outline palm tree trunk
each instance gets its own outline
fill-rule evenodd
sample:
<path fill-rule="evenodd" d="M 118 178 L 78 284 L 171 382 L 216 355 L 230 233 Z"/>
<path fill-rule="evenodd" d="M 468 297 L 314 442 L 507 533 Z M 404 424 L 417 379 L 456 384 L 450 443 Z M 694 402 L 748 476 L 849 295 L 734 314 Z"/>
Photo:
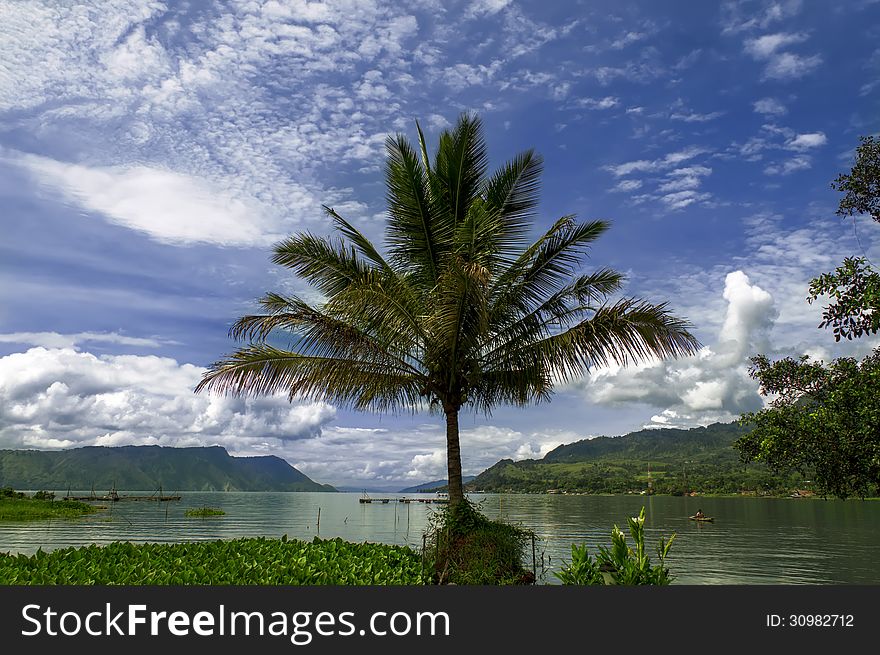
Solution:
<path fill-rule="evenodd" d="M 458 408 L 452 407 L 445 407 L 446 420 L 447 444 L 448 489 L 450 507 L 464 500 L 459 435 Z"/>

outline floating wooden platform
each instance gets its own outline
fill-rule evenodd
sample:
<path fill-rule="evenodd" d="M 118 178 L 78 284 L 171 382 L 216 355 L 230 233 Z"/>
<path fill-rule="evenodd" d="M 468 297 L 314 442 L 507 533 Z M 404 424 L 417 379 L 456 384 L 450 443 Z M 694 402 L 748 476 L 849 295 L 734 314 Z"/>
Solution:
<path fill-rule="evenodd" d="M 434 503 L 440 504 L 444 503 L 448 503 L 448 498 L 409 498 L 403 497 L 395 499 L 389 498 L 377 498 L 363 497 L 359 499 L 359 503 L 366 504 L 378 503 L 387 504 L 391 502 L 408 503 L 416 502 L 429 504 Z"/>
<path fill-rule="evenodd" d="M 177 501 L 181 500 L 182 496 L 138 496 L 116 495 L 104 495 L 100 496 L 64 496 L 61 500 L 71 500 L 87 502 L 101 501 L 106 502 L 133 501 L 155 501 L 160 502 L 173 501 Z"/>
<path fill-rule="evenodd" d="M 158 502 L 179 501 L 182 497 L 179 495 L 163 495 L 161 486 L 157 492 L 147 496 L 129 495 L 119 494 L 114 486 L 107 494 L 101 495 L 97 495 L 93 490 L 91 494 L 87 496 L 71 496 L 68 489 L 68 494 L 62 497 L 62 500 L 71 500 L 88 502 L 99 501 L 111 502 L 126 501 L 154 501 Z"/>

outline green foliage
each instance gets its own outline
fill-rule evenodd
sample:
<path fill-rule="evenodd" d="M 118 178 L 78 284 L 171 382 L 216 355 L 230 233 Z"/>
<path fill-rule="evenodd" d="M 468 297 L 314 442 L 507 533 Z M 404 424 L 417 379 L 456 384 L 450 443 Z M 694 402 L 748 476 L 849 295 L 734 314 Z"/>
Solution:
<path fill-rule="evenodd" d="M 534 581 L 534 575 L 523 566 L 523 552 L 533 533 L 519 527 L 503 522 L 490 520 L 466 499 L 461 502 L 444 507 L 432 516 L 431 525 L 426 536 L 426 554 L 433 572 L 433 581 L 438 584 L 481 585 L 504 585 L 529 583 Z"/>
<path fill-rule="evenodd" d="M 33 497 L 28 497 L 24 494 L 19 492 L 0 494 L 0 520 L 36 520 L 52 518 L 74 518 L 97 511 L 93 506 L 75 501 L 54 501 L 50 499 Z"/>
<path fill-rule="evenodd" d="M 642 507 L 639 516 L 628 518 L 629 529 L 634 543 L 634 548 L 628 545 L 623 531 L 616 525 L 612 528 L 610 548 L 600 545 L 595 560 L 588 552 L 586 544 L 580 546 L 572 543 L 572 561 L 555 574 L 565 585 L 600 585 L 605 584 L 628 585 L 667 585 L 674 579 L 665 563 L 675 537 L 674 533 L 668 540 L 661 537 L 656 552 L 659 564 L 652 566 L 650 559 L 646 553 L 644 540 L 645 507 Z"/>
<path fill-rule="evenodd" d="M 207 507 L 185 509 L 184 516 L 189 517 L 205 517 L 222 516 L 227 513 L 223 510 L 218 508 Z"/>
<path fill-rule="evenodd" d="M 137 544 L 118 542 L 109 545 L 62 549 L 47 553 L 39 551 L 33 556 L 0 554 L 0 584 L 37 585 L 71 584 L 76 585 L 417 585 L 422 583 L 422 560 L 416 552 L 405 547 L 366 543 L 356 544 L 337 539 L 304 541 L 281 539 L 254 538 L 220 541 L 167 544 Z"/>
<path fill-rule="evenodd" d="M 832 327 L 836 342 L 843 338 L 850 339 L 877 333 L 880 329 L 880 273 L 870 265 L 865 258 L 846 258 L 842 266 L 831 273 L 825 273 L 811 281 L 808 302 L 812 302 L 825 294 L 833 300 L 823 311 L 823 320 L 819 327 L 824 328 Z M 836 213 L 841 216 L 869 215 L 874 221 L 880 222 L 880 141 L 871 136 L 861 137 L 861 142 L 856 151 L 856 161 L 849 174 L 840 174 L 831 187 L 844 193 Z"/>
<path fill-rule="evenodd" d="M 249 343 L 211 366 L 196 389 L 246 395 L 263 395 L 280 392 L 362 410 L 411 412 L 426 409 L 445 413 L 447 421 L 447 450 L 450 503 L 463 499 L 458 428 L 459 410 L 464 407 L 487 413 L 498 404 L 524 405 L 549 399 L 555 382 L 583 377 L 593 366 L 693 354 L 700 347 L 687 322 L 672 314 L 665 303 L 655 304 L 634 297 L 609 301 L 622 287 L 623 275 L 607 268 L 584 274 L 582 264 L 591 245 L 610 227 L 606 221 L 579 222 L 572 216 L 561 217 L 534 244 L 527 240 L 537 208 L 542 159 L 531 150 L 521 153 L 490 175 L 481 120 L 464 113 L 453 128 L 442 133 L 432 162 L 420 128 L 418 147 L 399 134 L 386 139 L 385 185 L 388 210 L 385 256 L 363 234 L 331 208 L 324 208 L 337 233 L 325 238 L 308 233 L 296 234 L 275 245 L 273 263 L 286 267 L 317 289 L 325 300 L 312 305 L 299 297 L 270 293 L 259 301 L 264 313 L 239 318 L 230 331 L 232 337 Z M 266 341 L 272 334 L 292 345 L 287 350 L 273 346 Z"/>
<path fill-rule="evenodd" d="M 859 362 L 853 358 L 838 358 L 828 365 L 810 361 L 806 355 L 797 359 L 787 358 L 772 363 L 764 356 L 754 357 L 750 375 L 760 381 L 762 394 L 776 396 L 768 408 L 742 416 L 742 421 L 756 427 L 736 443 L 744 460 L 763 460 L 774 470 L 790 468 L 802 471 L 812 470 L 817 491 L 843 498 L 854 495 L 862 497 L 877 493 L 880 480 L 880 348 Z"/>
<path fill-rule="evenodd" d="M 844 198 L 840 201 L 837 213 L 842 216 L 851 216 L 861 214 L 866 214 L 871 216 L 873 220 L 880 222 L 880 139 L 876 139 L 872 136 L 862 136 L 856 151 L 856 161 L 849 174 L 841 174 L 832 184 L 832 188 L 845 194 Z"/>
<path fill-rule="evenodd" d="M 231 457 L 223 447 L 178 448 L 154 446 L 124 446 L 120 447 L 88 447 L 57 451 L 17 450 L 0 450 L 0 480 L 16 488 L 65 490 L 70 489 L 86 490 L 94 488 L 100 494 L 114 487 L 121 490 L 154 490 L 161 486 L 166 490 L 227 491 L 336 491 L 333 487 L 316 483 L 281 458 L 273 456 L 251 457 Z"/>
<path fill-rule="evenodd" d="M 823 320 L 818 327 L 823 328 L 831 327 L 836 341 L 845 338 L 849 340 L 880 331 L 880 273 L 873 269 L 864 258 L 846 258 L 842 266 L 837 268 L 833 273 L 825 273 L 810 281 L 810 294 L 807 299 L 810 304 L 824 294 L 828 296 L 834 301 L 823 309 Z"/>

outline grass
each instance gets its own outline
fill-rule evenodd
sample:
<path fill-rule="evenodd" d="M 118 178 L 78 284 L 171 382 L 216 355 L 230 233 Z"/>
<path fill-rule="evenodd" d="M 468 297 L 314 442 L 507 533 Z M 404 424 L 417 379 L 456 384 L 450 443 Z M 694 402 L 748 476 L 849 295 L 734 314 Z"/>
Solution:
<path fill-rule="evenodd" d="M 355 544 L 338 539 L 305 541 L 288 540 L 286 536 L 280 539 L 252 538 L 170 544 L 137 544 L 117 542 L 108 545 L 61 549 L 47 553 L 40 551 L 31 556 L 0 554 L 0 584 L 19 585 L 402 585 L 422 585 L 425 579 L 421 555 L 408 547 L 366 543 Z"/>
<path fill-rule="evenodd" d="M 0 520 L 7 521 L 18 521 L 37 520 L 53 518 L 74 518 L 96 512 L 97 508 L 82 502 L 74 501 L 61 501 L 41 499 L 37 499 L 30 497 L 10 497 L 0 497 Z"/>
<path fill-rule="evenodd" d="M 226 512 L 219 508 L 214 508 L 205 506 L 205 507 L 187 509 L 184 514 L 187 517 L 198 517 L 202 518 L 207 517 L 222 516 L 226 514 Z"/>

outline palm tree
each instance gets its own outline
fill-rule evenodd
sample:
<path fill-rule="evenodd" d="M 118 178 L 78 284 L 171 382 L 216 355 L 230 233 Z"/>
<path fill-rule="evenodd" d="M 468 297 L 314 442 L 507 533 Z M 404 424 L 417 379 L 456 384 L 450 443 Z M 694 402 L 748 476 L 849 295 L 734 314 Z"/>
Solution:
<path fill-rule="evenodd" d="M 402 135 L 388 136 L 385 172 L 389 213 L 384 254 L 332 208 L 323 207 L 338 234 L 329 238 L 301 232 L 276 244 L 272 262 L 290 269 L 320 291 L 325 300 L 311 304 L 298 297 L 269 293 L 259 301 L 264 313 L 241 317 L 230 330 L 231 337 L 248 343 L 211 366 L 195 390 L 258 395 L 287 391 L 289 398 L 320 399 L 359 410 L 415 412 L 425 408 L 446 415 L 449 500 L 452 506 L 463 499 L 458 415 L 464 406 L 487 414 L 500 402 L 520 406 L 549 399 L 555 383 L 585 376 L 593 366 L 691 354 L 700 346 L 685 321 L 672 315 L 666 307 L 630 297 L 608 303 L 608 297 L 621 287 L 623 275 L 607 268 L 584 274 L 578 266 L 589 247 L 610 225 L 604 221 L 577 222 L 573 215 L 560 218 L 534 244 L 527 241 L 538 199 L 542 158 L 528 149 L 489 176 L 481 122 L 476 116 L 462 115 L 453 130 L 442 132 L 433 164 L 429 160 L 425 139 L 417 123 L 419 151 Z M 287 350 L 269 344 L 269 336 L 281 332 L 292 338 Z"/>

